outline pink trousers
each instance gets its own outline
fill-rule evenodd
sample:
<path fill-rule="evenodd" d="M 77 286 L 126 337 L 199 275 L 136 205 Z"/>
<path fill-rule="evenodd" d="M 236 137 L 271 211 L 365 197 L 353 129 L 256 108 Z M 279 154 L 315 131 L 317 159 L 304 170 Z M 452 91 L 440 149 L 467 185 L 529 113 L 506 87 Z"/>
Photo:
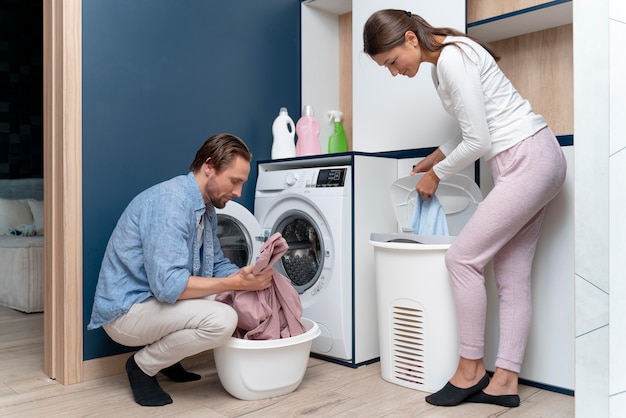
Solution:
<path fill-rule="evenodd" d="M 519 373 L 521 368 L 530 327 L 532 311 L 531 290 L 531 270 L 546 205 L 557 195 L 565 179 L 566 161 L 558 142 L 549 128 L 545 128 L 488 161 L 495 186 L 482 203 L 446 253 L 445 261 L 450 274 L 457 313 L 460 341 L 459 355 L 468 359 L 483 359 L 487 300 L 483 268 L 492 260 L 499 299 L 499 318 L 500 336 L 496 367 Z"/>

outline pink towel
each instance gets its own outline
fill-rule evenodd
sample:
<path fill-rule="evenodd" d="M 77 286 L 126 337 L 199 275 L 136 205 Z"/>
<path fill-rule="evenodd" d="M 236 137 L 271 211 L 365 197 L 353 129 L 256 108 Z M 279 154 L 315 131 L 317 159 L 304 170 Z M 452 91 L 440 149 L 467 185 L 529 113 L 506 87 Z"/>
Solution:
<path fill-rule="evenodd" d="M 299 335 L 307 331 L 301 321 L 302 307 L 299 296 L 288 279 L 276 271 L 273 266 L 285 253 L 288 249 L 288 244 L 281 234 L 277 232 L 270 237 L 261 248 L 260 255 L 253 269 L 255 275 L 264 272 L 269 269 L 273 269 L 273 284 L 267 289 L 260 291 L 229 291 L 217 295 L 216 300 L 230 305 L 237 311 L 239 319 L 237 328 L 232 336 L 252 340 L 265 340 L 283 338 Z"/>

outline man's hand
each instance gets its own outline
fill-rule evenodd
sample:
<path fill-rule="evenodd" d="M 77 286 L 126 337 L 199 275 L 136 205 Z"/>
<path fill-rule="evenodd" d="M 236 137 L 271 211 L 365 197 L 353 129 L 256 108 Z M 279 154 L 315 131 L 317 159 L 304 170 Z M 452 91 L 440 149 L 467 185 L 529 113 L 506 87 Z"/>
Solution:
<path fill-rule="evenodd" d="M 238 287 L 231 290 L 249 290 L 253 291 L 266 289 L 272 284 L 272 269 L 270 269 L 264 273 L 257 275 L 253 274 L 253 265 L 249 266 L 246 266 L 242 268 L 236 273 L 228 277 L 234 279 L 234 285 Z"/>
<path fill-rule="evenodd" d="M 264 273 L 256 275 L 252 273 L 253 266 L 247 266 L 242 268 L 230 276 L 221 278 L 211 278 L 192 276 L 189 277 L 187 285 L 179 297 L 178 300 L 204 297 L 234 290 L 248 290 L 253 291 L 266 289 L 272 284 L 272 268 Z"/>

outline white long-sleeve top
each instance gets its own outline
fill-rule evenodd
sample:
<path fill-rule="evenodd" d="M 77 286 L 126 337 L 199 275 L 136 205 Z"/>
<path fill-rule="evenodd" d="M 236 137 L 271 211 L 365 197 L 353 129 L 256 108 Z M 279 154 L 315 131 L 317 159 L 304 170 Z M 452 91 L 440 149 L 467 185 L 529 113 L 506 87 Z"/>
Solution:
<path fill-rule="evenodd" d="M 447 157 L 433 167 L 434 172 L 441 180 L 459 171 L 483 156 L 488 160 L 544 128 L 547 124 L 542 116 L 534 112 L 529 102 L 522 97 L 500 69 L 494 59 L 483 47 L 466 37 L 447 36 L 443 43 L 455 43 L 442 49 L 436 65 L 432 70 L 432 77 L 444 109 L 458 120 L 461 130 L 461 138 L 455 138 L 443 144 L 440 149 Z"/>

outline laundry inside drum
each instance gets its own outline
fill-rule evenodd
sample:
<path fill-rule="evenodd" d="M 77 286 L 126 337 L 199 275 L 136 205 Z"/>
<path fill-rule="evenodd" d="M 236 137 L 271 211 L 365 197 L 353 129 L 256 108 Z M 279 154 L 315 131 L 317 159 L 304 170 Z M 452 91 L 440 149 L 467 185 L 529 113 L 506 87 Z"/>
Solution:
<path fill-rule="evenodd" d="M 318 232 L 311 222 L 305 219 L 299 218 L 295 218 L 284 224 L 282 234 L 288 244 L 289 248 L 282 258 L 282 266 L 286 275 L 291 281 L 296 290 L 301 294 L 313 285 L 319 276 L 323 265 L 323 251 L 321 242 Z"/>

